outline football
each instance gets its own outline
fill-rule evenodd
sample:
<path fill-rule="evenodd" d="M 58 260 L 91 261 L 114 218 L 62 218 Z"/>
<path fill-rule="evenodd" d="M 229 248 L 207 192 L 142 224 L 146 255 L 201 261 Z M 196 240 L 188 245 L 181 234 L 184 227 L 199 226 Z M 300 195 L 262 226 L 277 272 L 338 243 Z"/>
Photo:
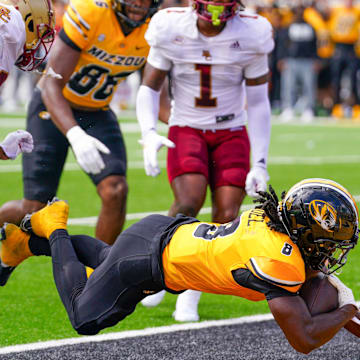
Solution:
<path fill-rule="evenodd" d="M 318 314 L 323 313 L 329 312 L 335 310 L 338 306 L 338 296 L 337 291 L 328 280 L 326 276 L 322 273 L 318 273 L 313 277 L 307 280 L 301 288 L 300 295 L 304 300 L 308 307 L 309 311 L 313 316 Z"/>
<path fill-rule="evenodd" d="M 302 287 L 300 291 L 300 296 L 303 298 L 307 305 L 310 313 L 313 315 L 329 312 L 335 310 L 338 306 L 338 297 L 336 288 L 330 283 L 325 275 L 320 273 L 315 276 L 307 280 Z M 360 314 L 359 310 L 355 317 L 348 322 L 344 327 L 347 330 L 357 337 L 360 337 Z"/>

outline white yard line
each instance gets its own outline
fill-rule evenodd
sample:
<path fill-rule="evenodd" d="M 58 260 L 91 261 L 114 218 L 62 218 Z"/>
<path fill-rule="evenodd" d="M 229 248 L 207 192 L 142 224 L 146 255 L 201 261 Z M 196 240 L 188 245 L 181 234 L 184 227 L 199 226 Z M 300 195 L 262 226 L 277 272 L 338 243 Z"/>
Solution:
<path fill-rule="evenodd" d="M 360 162 L 360 155 L 341 155 L 337 156 L 311 156 L 307 157 L 301 156 L 270 156 L 268 162 L 271 165 L 313 165 L 345 163 L 351 164 Z M 22 168 L 21 164 L 14 164 L 7 162 L 2 161 L 0 165 L 0 173 L 8 173 L 21 172 Z M 82 171 L 78 164 L 75 162 L 69 162 L 65 164 L 65 171 Z M 143 169 L 143 160 L 138 161 L 128 161 L 128 169 Z M 160 160 L 159 164 L 161 168 L 165 169 L 166 165 L 165 160 Z"/>
<path fill-rule="evenodd" d="M 50 341 L 11 346 L 0 348 L 0 354 L 5 354 L 35 350 L 79 344 L 95 342 L 99 342 L 144 336 L 157 335 L 157 334 L 168 333 L 179 331 L 199 329 L 218 326 L 225 326 L 248 323 L 258 322 L 273 319 L 272 314 L 264 314 L 260 315 L 248 316 L 238 318 L 222 320 L 207 321 L 194 323 L 178 324 L 153 328 L 148 328 L 141 330 L 135 330 L 90 336 L 85 336 L 78 338 L 73 338 L 58 340 L 54 340 Z"/>
<path fill-rule="evenodd" d="M 273 318 L 272 314 L 268 313 L 269 314 L 262 314 L 230 319 L 206 321 L 193 323 L 174 324 L 174 325 L 150 328 L 148 328 L 141 330 L 134 330 L 97 335 L 93 336 L 87 336 L 57 340 L 53 340 L 19 345 L 9 346 L 0 348 L 0 354 L 5 354 L 30 351 L 79 344 L 117 340 L 121 339 L 155 335 L 166 333 L 170 333 L 178 331 L 183 331 L 201 329 L 213 327 L 236 325 L 264 321 L 272 320 Z M 360 306 L 360 302 L 356 302 L 358 306 Z"/>

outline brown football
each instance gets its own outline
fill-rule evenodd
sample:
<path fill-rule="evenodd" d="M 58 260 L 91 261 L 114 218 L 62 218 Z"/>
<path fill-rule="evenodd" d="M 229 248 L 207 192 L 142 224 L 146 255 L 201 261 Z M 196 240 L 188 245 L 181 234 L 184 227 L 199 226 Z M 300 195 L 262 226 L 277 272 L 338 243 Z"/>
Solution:
<path fill-rule="evenodd" d="M 313 316 L 318 314 L 323 313 L 329 312 L 335 310 L 338 306 L 338 296 L 336 288 L 331 285 L 328 280 L 326 276 L 322 273 L 318 273 L 313 277 L 307 280 L 301 288 L 300 292 L 300 296 L 304 299 L 308 307 L 309 311 Z"/>
<path fill-rule="evenodd" d="M 308 307 L 309 311 L 312 315 L 329 312 L 335 310 L 338 306 L 338 297 L 336 288 L 330 283 L 325 275 L 320 273 L 305 282 L 300 291 L 300 295 L 305 301 Z M 359 310 L 355 317 L 343 327 L 357 337 L 360 337 L 360 314 Z"/>

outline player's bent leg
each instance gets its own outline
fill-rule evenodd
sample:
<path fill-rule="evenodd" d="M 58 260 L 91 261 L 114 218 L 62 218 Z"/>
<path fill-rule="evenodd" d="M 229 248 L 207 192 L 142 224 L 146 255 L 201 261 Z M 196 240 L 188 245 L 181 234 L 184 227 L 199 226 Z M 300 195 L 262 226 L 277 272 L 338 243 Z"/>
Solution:
<path fill-rule="evenodd" d="M 170 218 L 158 215 L 148 217 L 133 225 L 123 232 L 108 253 L 105 260 L 96 268 L 91 276 L 87 279 L 84 265 L 79 260 L 67 231 L 62 229 L 54 231 L 50 237 L 50 242 L 52 257 L 54 278 L 59 294 L 66 309 L 70 320 L 77 333 L 91 335 L 98 333 L 101 329 L 112 326 L 133 312 L 137 303 L 142 300 L 149 291 L 160 291 L 163 287 L 162 282 L 156 279 L 162 276 L 154 270 L 154 264 L 158 263 L 158 252 L 154 247 L 154 239 L 174 221 Z"/>
<path fill-rule="evenodd" d="M 149 295 L 142 300 L 141 303 L 143 306 L 148 307 L 155 307 L 160 304 L 164 297 L 166 292 L 167 291 L 163 290 L 153 295 Z"/>
<path fill-rule="evenodd" d="M 231 186 L 222 186 L 215 189 L 212 194 L 212 222 L 224 223 L 229 222 L 235 219 L 239 214 L 240 207 L 246 195 L 245 189 L 241 187 Z"/>
<path fill-rule="evenodd" d="M 21 221 L 26 214 L 34 212 L 40 209 L 47 204 L 37 201 L 23 199 L 21 200 L 14 200 L 4 203 L 0 208 L 0 226 L 4 225 L 4 223 L 10 223 L 19 225 Z"/>
<path fill-rule="evenodd" d="M 181 213 L 185 215 L 195 217 L 198 213 L 203 205 L 206 197 L 206 191 L 208 182 L 205 176 L 201 174 L 193 173 L 185 174 L 175 177 L 171 184 L 171 187 L 175 198 L 173 203 L 169 211 L 169 216 L 176 216 L 176 214 Z"/>
<path fill-rule="evenodd" d="M 96 227 L 96 237 L 109 244 L 113 244 L 120 233 L 123 227 L 125 221 L 128 186 L 125 176 L 112 175 L 103 179 L 97 186 L 97 190 L 102 202 L 102 205 L 98 220 Z"/>

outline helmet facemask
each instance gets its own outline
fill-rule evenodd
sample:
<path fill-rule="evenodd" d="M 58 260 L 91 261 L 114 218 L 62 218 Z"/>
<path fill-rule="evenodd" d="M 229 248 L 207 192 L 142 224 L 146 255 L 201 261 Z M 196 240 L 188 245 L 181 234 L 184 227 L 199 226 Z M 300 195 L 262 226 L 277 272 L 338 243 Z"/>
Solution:
<path fill-rule="evenodd" d="M 51 2 L 50 0 L 1 0 L 1 3 L 10 5 L 15 7 L 21 14 L 25 25 L 26 37 L 23 54 L 17 59 L 16 64 L 21 70 L 27 71 L 31 71 L 35 69 L 43 63 L 47 56 L 54 40 L 55 32 L 55 18 Z"/>
<path fill-rule="evenodd" d="M 237 0 L 227 3 L 213 1 L 199 0 L 194 0 L 193 7 L 196 12 L 198 17 L 208 22 L 211 22 L 214 26 L 218 26 L 222 23 L 224 23 L 229 20 L 235 16 L 238 10 L 238 4 Z"/>
<path fill-rule="evenodd" d="M 133 20 L 128 17 L 126 13 L 126 7 L 139 8 L 139 7 L 135 5 L 130 2 L 122 0 L 112 0 L 113 8 L 118 18 L 122 20 L 127 26 L 133 29 L 142 25 L 149 18 L 153 16 L 158 9 L 162 2 L 162 0 L 152 0 L 151 4 L 149 8 L 140 8 L 147 11 L 145 15 L 140 21 Z"/>
<path fill-rule="evenodd" d="M 16 64 L 21 70 L 28 71 L 32 71 L 38 67 L 43 63 L 47 56 L 49 52 L 54 40 L 55 32 L 49 25 L 45 24 L 37 25 L 38 40 L 31 45 L 25 44 L 23 53 L 17 61 Z"/>
<path fill-rule="evenodd" d="M 358 212 L 356 204 L 350 193 L 340 185 L 330 180 L 318 179 L 307 179 L 293 186 L 285 196 L 279 207 L 279 213 L 284 226 L 292 240 L 297 244 L 303 256 L 305 262 L 312 270 L 319 270 L 327 274 L 337 271 L 346 263 L 348 252 L 356 246 L 358 238 Z"/>

